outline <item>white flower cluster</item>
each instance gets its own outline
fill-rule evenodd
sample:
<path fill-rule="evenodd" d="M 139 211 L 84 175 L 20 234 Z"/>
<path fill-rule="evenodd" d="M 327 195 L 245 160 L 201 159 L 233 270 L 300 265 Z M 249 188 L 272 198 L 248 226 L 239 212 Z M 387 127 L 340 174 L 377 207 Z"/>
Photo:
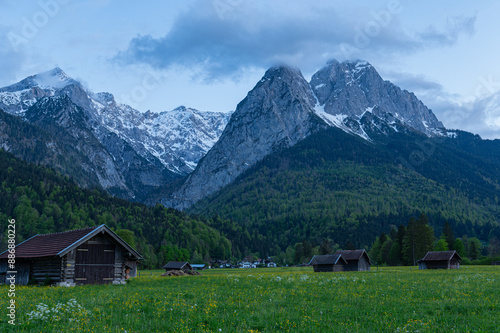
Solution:
<path fill-rule="evenodd" d="M 37 310 L 32 311 L 27 314 L 29 320 L 56 321 L 64 320 L 73 321 L 79 321 L 79 318 L 85 317 L 91 315 L 91 311 L 84 308 L 74 299 L 70 299 L 67 303 L 57 303 L 55 306 L 51 307 L 43 303 L 39 303 L 36 307 Z"/>
<path fill-rule="evenodd" d="M 307 275 L 301 275 L 300 278 L 301 281 L 307 281 L 309 278 L 309 276 Z"/>

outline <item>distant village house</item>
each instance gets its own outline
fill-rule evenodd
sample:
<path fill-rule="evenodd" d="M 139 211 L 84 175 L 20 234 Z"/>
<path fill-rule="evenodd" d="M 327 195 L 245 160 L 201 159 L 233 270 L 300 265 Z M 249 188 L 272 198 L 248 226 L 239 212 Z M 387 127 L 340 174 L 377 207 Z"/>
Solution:
<path fill-rule="evenodd" d="M 251 262 L 245 261 L 247 262 L 243 262 L 239 263 L 239 267 L 242 268 L 256 268 L 256 265 Z"/>

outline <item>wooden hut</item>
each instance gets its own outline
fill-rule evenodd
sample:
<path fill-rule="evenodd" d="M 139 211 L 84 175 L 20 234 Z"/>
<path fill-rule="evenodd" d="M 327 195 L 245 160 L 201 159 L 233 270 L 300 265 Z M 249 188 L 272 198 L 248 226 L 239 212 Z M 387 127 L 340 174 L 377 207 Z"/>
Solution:
<path fill-rule="evenodd" d="M 343 258 L 347 261 L 347 265 L 344 267 L 344 271 L 370 271 L 371 266 L 371 262 L 369 257 L 367 253 L 364 249 L 359 249 L 357 250 L 340 250 L 334 253 L 337 254 L 341 254 Z"/>
<path fill-rule="evenodd" d="M 135 277 L 137 272 L 137 262 L 141 259 L 141 255 L 115 233 L 105 225 L 101 225 L 84 229 L 34 236 L 17 245 L 15 251 L 16 284 L 23 285 L 30 283 L 48 283 L 67 286 L 73 286 L 77 284 L 103 284 L 107 283 L 122 284 L 130 277 Z M 9 271 L 7 264 L 8 252 L 6 251 L 0 254 L 0 274 Z"/>
<path fill-rule="evenodd" d="M 167 270 L 165 271 L 175 270 L 179 270 L 188 271 L 193 270 L 193 267 L 187 262 L 183 262 L 169 261 L 163 268 Z"/>
<path fill-rule="evenodd" d="M 348 264 L 343 257 L 343 256 L 339 254 L 333 255 L 315 255 L 308 264 L 313 266 L 314 272 L 335 272 L 344 271 L 344 266 Z"/>
<path fill-rule="evenodd" d="M 419 269 L 456 269 L 460 268 L 460 262 L 462 259 L 459 254 L 455 251 L 431 251 L 426 254 L 422 259 L 417 261 Z"/>

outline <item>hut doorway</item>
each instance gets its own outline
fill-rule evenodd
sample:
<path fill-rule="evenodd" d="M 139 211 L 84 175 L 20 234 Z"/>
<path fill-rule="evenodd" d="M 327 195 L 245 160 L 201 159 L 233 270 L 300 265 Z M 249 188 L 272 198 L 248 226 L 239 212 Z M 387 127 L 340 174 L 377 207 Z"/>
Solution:
<path fill-rule="evenodd" d="M 114 280 L 115 244 L 92 244 L 86 243 L 77 248 L 75 263 L 75 282 L 85 284 L 101 284 L 110 283 Z"/>

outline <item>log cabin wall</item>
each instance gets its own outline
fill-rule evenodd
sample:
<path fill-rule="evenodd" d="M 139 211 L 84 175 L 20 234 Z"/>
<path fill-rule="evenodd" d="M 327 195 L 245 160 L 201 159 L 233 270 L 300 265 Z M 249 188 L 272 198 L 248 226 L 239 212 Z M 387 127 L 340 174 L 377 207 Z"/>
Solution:
<path fill-rule="evenodd" d="M 368 261 L 365 257 L 364 254 L 360 259 L 358 265 L 358 271 L 370 271 L 370 265 Z"/>
<path fill-rule="evenodd" d="M 125 261 L 124 257 L 123 248 L 117 246 L 115 250 L 115 260 L 114 279 L 113 283 L 117 284 L 121 283 L 125 283 L 125 264 L 124 266 Z"/>
<path fill-rule="evenodd" d="M 72 250 L 62 257 L 61 264 L 61 282 L 63 282 L 71 284 L 75 283 L 74 276 L 75 278 L 75 260 L 76 258 L 75 253 L 75 249 Z"/>
<path fill-rule="evenodd" d="M 35 281 L 39 284 L 48 283 L 56 283 L 61 282 L 61 258 L 57 256 L 49 257 L 34 258 L 31 260 L 30 275 L 29 279 Z"/>
<path fill-rule="evenodd" d="M 338 264 L 337 265 L 331 264 L 323 264 L 321 265 L 313 265 L 314 272 L 339 272 L 344 271 L 344 265 Z"/>

